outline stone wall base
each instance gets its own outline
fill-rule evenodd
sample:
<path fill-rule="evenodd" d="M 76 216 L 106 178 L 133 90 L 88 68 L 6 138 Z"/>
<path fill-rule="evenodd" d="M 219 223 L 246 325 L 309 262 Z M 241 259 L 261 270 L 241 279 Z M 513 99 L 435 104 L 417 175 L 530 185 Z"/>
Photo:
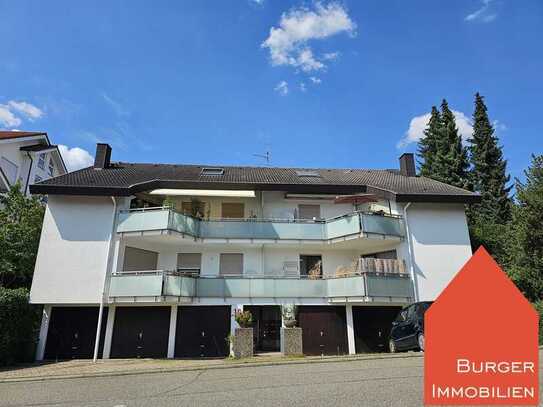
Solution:
<path fill-rule="evenodd" d="M 253 328 L 236 328 L 235 330 L 233 348 L 234 358 L 244 358 L 253 356 Z"/>
<path fill-rule="evenodd" d="M 281 351 L 284 356 L 295 356 L 303 355 L 302 332 L 302 328 L 298 327 L 292 328 L 281 328 Z"/>

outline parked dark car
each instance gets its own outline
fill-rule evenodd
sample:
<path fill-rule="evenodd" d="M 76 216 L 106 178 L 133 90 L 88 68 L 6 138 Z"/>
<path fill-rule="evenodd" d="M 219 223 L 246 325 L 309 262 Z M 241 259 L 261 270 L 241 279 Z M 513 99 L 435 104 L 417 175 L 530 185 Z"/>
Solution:
<path fill-rule="evenodd" d="M 404 308 L 393 322 L 389 342 L 389 349 L 391 353 L 410 350 L 419 350 L 424 351 L 424 314 L 433 302 L 419 302 L 410 305 Z"/>

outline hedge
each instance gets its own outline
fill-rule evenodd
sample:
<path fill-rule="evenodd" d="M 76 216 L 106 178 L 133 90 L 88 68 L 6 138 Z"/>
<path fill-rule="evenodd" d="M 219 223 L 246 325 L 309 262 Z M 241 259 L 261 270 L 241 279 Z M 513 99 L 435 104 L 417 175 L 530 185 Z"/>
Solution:
<path fill-rule="evenodd" d="M 539 300 L 533 304 L 535 309 L 536 309 L 539 314 L 539 345 L 543 345 L 543 300 Z"/>
<path fill-rule="evenodd" d="M 33 361 L 38 336 L 41 312 L 40 314 L 41 307 L 35 306 L 29 304 L 29 291 L 25 288 L 9 289 L 0 287 L 0 366 L 10 365 L 16 363 Z"/>

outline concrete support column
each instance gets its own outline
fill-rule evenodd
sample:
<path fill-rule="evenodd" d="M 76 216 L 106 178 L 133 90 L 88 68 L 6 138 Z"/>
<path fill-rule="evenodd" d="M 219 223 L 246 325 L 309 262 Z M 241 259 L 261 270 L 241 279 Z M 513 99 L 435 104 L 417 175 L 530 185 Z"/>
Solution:
<path fill-rule="evenodd" d="M 171 308 L 169 332 L 168 347 L 167 358 L 174 358 L 175 354 L 175 349 L 176 331 L 177 325 L 178 305 L 172 305 Z"/>
<path fill-rule="evenodd" d="M 237 323 L 235 319 L 235 315 L 236 311 L 243 311 L 243 305 L 241 304 L 236 304 L 231 306 L 231 313 L 230 330 L 230 334 L 232 338 L 235 333 L 235 329 L 240 327 L 238 323 Z M 234 356 L 233 344 L 231 340 L 230 343 L 230 356 Z"/>
<path fill-rule="evenodd" d="M 104 341 L 103 353 L 102 358 L 105 359 L 109 359 L 110 357 L 111 348 L 113 332 L 115 316 L 116 311 L 116 307 L 114 304 L 110 304 L 108 308 L 108 313 Z"/>
<path fill-rule="evenodd" d="M 49 327 L 49 323 L 51 318 L 51 313 L 52 309 L 51 305 L 44 305 L 42 315 L 42 319 L 40 328 L 39 339 L 37 346 L 36 353 L 36 360 L 39 361 L 43 360 L 45 350 L 48 331 Z"/>
<path fill-rule="evenodd" d="M 356 352 L 355 340 L 354 329 L 353 314 L 352 305 L 347 304 L 346 307 L 346 318 L 347 332 L 348 346 L 349 354 L 355 354 Z"/>

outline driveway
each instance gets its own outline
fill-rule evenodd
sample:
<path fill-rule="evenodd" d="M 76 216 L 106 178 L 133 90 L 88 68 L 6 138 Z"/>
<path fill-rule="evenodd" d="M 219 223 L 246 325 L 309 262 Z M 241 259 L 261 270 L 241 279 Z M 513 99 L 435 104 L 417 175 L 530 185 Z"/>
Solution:
<path fill-rule="evenodd" d="M 230 367 L 148 374 L 144 374 L 4 383 L 0 383 L 0 406 L 106 406 L 110 407 L 155 406 L 256 406 L 260 407 L 275 406 L 403 406 L 422 406 L 423 357 L 404 358 L 364 359 L 350 361 L 305 363 L 262 366 Z"/>

